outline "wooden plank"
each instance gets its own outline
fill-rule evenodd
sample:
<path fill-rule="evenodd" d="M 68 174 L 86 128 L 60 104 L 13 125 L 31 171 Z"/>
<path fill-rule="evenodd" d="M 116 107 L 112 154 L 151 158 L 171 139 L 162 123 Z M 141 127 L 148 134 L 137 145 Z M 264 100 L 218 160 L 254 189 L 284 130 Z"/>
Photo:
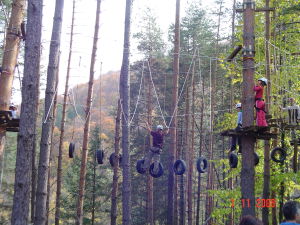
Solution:
<path fill-rule="evenodd" d="M 239 53 L 242 48 L 242 45 L 238 45 L 234 50 L 227 58 L 227 60 L 226 58 L 227 62 L 231 62 L 235 56 Z"/>
<path fill-rule="evenodd" d="M 264 8 L 257 8 L 256 7 L 255 12 L 262 12 L 271 11 L 275 11 L 275 8 L 271 7 L 273 8 L 268 8 L 262 7 Z M 243 13 L 244 11 L 244 9 L 240 8 L 235 10 L 237 11 L 235 12 L 239 13 Z"/>

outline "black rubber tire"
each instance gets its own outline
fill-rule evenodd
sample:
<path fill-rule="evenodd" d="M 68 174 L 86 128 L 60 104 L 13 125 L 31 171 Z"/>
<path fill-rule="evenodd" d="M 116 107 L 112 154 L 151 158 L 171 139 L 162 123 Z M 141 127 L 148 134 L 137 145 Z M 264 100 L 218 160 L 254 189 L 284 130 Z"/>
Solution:
<path fill-rule="evenodd" d="M 254 164 L 256 167 L 259 163 L 259 157 L 257 153 L 255 151 L 254 154 Z"/>
<path fill-rule="evenodd" d="M 207 159 L 203 157 L 200 157 L 197 161 L 196 165 L 197 167 L 198 172 L 201 173 L 205 173 L 207 169 L 208 163 Z M 203 161 L 203 165 L 202 167 L 202 163 Z"/>
<path fill-rule="evenodd" d="M 279 163 L 283 163 L 285 161 L 287 154 L 287 153 L 285 149 L 280 147 L 278 147 L 274 148 L 271 152 L 271 159 L 275 162 Z M 280 153 L 280 158 L 278 158 L 280 159 L 276 158 L 276 154 L 279 153 Z"/>
<path fill-rule="evenodd" d="M 159 170 L 157 174 L 155 174 L 153 170 L 154 168 L 154 163 L 151 164 L 149 170 L 150 175 L 155 178 L 157 178 L 163 175 L 164 171 L 162 164 L 159 162 Z"/>
<path fill-rule="evenodd" d="M 104 155 L 104 151 L 103 150 L 99 150 L 99 148 L 96 152 L 96 157 L 98 164 L 103 164 Z"/>
<path fill-rule="evenodd" d="M 142 160 L 138 160 L 136 164 L 136 169 L 138 173 L 143 174 L 147 171 L 146 170 L 142 168 L 142 164 L 143 165 L 145 161 L 143 158 Z"/>
<path fill-rule="evenodd" d="M 73 158 L 74 157 L 75 145 L 75 144 L 71 142 L 69 145 L 69 158 Z"/>
<path fill-rule="evenodd" d="M 110 165 L 113 167 L 114 167 L 114 161 L 115 153 L 112 153 L 109 158 Z M 120 154 L 119 161 L 119 165 L 121 165 L 122 159 L 122 154 Z"/>
<path fill-rule="evenodd" d="M 234 153 L 230 153 L 229 156 L 229 164 L 231 168 L 237 168 L 238 162 L 238 156 Z"/>
<path fill-rule="evenodd" d="M 185 173 L 186 169 L 186 164 L 184 160 L 176 160 L 173 166 L 174 173 L 177 175 L 183 175 Z"/>

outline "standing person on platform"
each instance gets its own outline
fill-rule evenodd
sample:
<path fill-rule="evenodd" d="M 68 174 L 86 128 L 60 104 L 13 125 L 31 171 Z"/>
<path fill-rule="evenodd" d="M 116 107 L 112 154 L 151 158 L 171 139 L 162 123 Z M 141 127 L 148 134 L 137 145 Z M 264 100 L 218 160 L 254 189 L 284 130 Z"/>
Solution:
<path fill-rule="evenodd" d="M 265 117 L 266 113 L 265 108 L 265 103 L 263 98 L 263 94 L 264 88 L 267 84 L 267 82 L 268 82 L 266 78 L 259 78 L 258 81 L 257 85 L 255 86 L 253 90 L 256 92 L 255 97 L 256 118 L 256 125 L 261 127 L 265 127 L 268 126 Z"/>
<path fill-rule="evenodd" d="M 237 103 L 236 106 L 237 112 L 238 110 L 237 127 L 235 129 L 236 132 L 239 132 L 242 128 L 242 105 L 241 103 Z M 238 142 L 239 149 L 239 153 L 243 152 L 242 151 L 241 139 L 240 136 L 232 136 L 231 146 L 230 150 L 232 151 L 236 150 L 236 145 Z"/>

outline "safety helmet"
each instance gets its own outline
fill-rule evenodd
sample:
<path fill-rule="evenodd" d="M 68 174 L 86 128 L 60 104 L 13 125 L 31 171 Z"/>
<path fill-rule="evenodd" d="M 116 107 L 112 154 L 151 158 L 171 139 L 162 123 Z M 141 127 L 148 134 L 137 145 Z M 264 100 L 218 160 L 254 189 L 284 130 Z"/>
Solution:
<path fill-rule="evenodd" d="M 259 78 L 258 81 L 260 81 L 264 82 L 265 85 L 267 85 L 268 81 L 266 78 L 262 77 L 263 78 Z"/>
<path fill-rule="evenodd" d="M 157 130 L 163 130 L 163 126 L 161 125 L 157 125 Z"/>
<path fill-rule="evenodd" d="M 236 108 L 241 108 L 242 106 L 242 104 L 241 103 L 237 103 L 236 106 Z"/>

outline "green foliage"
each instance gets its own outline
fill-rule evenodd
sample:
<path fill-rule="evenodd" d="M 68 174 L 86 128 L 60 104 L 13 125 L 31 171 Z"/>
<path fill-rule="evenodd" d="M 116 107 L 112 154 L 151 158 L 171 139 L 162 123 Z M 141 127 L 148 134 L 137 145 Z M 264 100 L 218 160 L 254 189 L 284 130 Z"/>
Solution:
<path fill-rule="evenodd" d="M 93 131 L 91 137 L 88 158 L 87 168 L 85 189 L 84 204 L 84 218 L 85 224 L 91 224 L 91 212 L 93 207 L 92 200 L 95 196 L 95 223 L 105 225 L 109 223 L 110 213 L 110 192 L 111 188 L 112 172 L 108 165 L 97 165 L 95 158 L 95 151 L 100 148 L 99 128 L 97 127 Z M 75 157 L 73 162 L 70 167 L 68 167 L 63 180 L 62 203 L 62 220 L 64 224 L 73 224 L 76 213 L 76 207 L 78 195 L 78 189 L 81 160 L 77 157 Z M 94 172 L 94 168 L 96 173 L 95 176 L 95 187 L 93 186 L 94 178 L 93 180 Z"/>

